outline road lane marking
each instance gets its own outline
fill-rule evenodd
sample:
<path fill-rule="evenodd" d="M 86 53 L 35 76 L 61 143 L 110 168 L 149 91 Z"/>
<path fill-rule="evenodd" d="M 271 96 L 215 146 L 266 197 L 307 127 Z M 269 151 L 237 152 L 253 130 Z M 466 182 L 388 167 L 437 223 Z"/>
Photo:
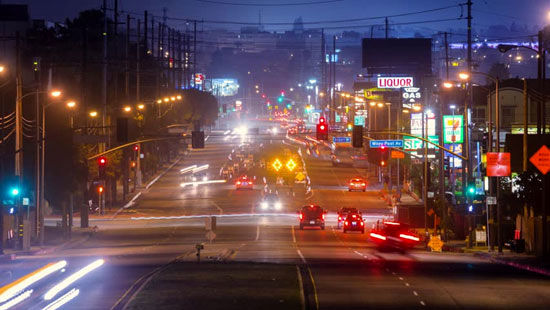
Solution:
<path fill-rule="evenodd" d="M 418 293 L 415 291 L 413 291 L 413 294 L 416 296 L 418 296 Z"/>
<path fill-rule="evenodd" d="M 182 158 L 183 157 L 180 157 L 164 171 L 151 181 L 145 188 L 146 190 L 150 188 L 153 184 L 157 182 L 158 180 L 159 179 L 176 165 Z"/>
<path fill-rule="evenodd" d="M 293 243 L 297 243 L 296 242 L 295 232 L 294 225 L 291 226 L 291 231 L 292 235 Z"/>
<path fill-rule="evenodd" d="M 404 279 L 402 277 L 398 277 L 399 279 L 399 280 L 403 281 Z"/>
<path fill-rule="evenodd" d="M 422 306 L 426 306 L 426 303 L 424 301 L 420 301 L 420 303 Z"/>
<path fill-rule="evenodd" d="M 313 289 L 314 297 L 316 308 L 318 310 L 319 308 L 319 303 L 317 291 L 315 282 L 310 268 L 307 266 L 308 271 L 310 279 L 312 283 Z"/>
<path fill-rule="evenodd" d="M 303 281 L 299 267 L 296 264 L 297 275 L 299 284 L 300 292 L 301 310 L 305 310 L 305 298 Z"/>
<path fill-rule="evenodd" d="M 140 191 L 126 204 L 120 208 L 115 212 L 111 218 L 111 220 L 115 219 L 115 218 L 119 213 L 128 208 L 134 205 L 135 204 L 135 200 L 141 196 L 142 194 L 142 192 Z"/>
<path fill-rule="evenodd" d="M 260 236 L 260 225 L 257 225 L 257 228 L 255 241 L 258 241 Z"/>
<path fill-rule="evenodd" d="M 409 283 L 405 283 L 405 286 L 409 287 L 411 285 Z"/>
<path fill-rule="evenodd" d="M 298 254 L 301 259 L 301 261 L 305 264 L 307 264 L 307 262 L 301 251 L 298 249 L 296 249 L 296 250 Z"/>
<path fill-rule="evenodd" d="M 212 204 L 218 209 L 219 213 L 219 215 L 222 215 L 223 214 L 223 210 L 216 202 L 212 201 Z"/>

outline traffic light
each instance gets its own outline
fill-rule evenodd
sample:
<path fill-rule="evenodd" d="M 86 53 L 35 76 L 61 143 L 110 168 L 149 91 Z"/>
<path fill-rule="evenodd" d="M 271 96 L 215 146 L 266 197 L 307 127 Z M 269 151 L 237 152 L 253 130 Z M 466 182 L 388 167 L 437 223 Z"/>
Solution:
<path fill-rule="evenodd" d="M 472 197 L 474 197 L 476 192 L 476 189 L 474 184 L 470 183 L 470 185 L 469 183 L 466 189 L 466 195 L 471 198 Z"/>
<path fill-rule="evenodd" d="M 19 195 L 20 192 L 18 188 L 16 187 L 12 188 L 11 187 L 10 194 L 10 195 L 14 197 Z"/>
<path fill-rule="evenodd" d="M 317 140 L 328 140 L 328 126 L 324 117 L 320 117 L 319 120 L 319 122 L 316 127 L 316 136 Z"/>
<path fill-rule="evenodd" d="M 33 59 L 33 63 L 32 68 L 34 72 L 36 72 L 40 71 L 40 64 L 41 58 L 39 57 L 34 57 Z"/>
<path fill-rule="evenodd" d="M 100 184 L 97 188 L 98 194 L 102 194 L 104 191 L 104 187 L 101 185 Z"/>
<path fill-rule="evenodd" d="M 364 147 L 363 146 L 363 126 L 359 125 L 355 125 L 353 128 L 352 137 L 352 143 L 353 147 L 360 148 Z"/>
<path fill-rule="evenodd" d="M 197 148 L 204 148 L 205 142 L 204 132 L 202 131 L 193 131 L 192 134 L 192 148 L 196 149 Z"/>
<path fill-rule="evenodd" d="M 98 166 L 98 174 L 100 178 L 105 178 L 106 172 L 107 158 L 103 156 L 99 156 L 97 160 Z"/>
<path fill-rule="evenodd" d="M 277 99 L 278 103 L 282 103 L 284 100 L 284 96 L 279 96 Z"/>
<path fill-rule="evenodd" d="M 134 144 L 133 150 L 137 152 L 139 151 L 139 146 L 137 143 L 135 146 Z"/>
<path fill-rule="evenodd" d="M 379 148 L 379 154 L 380 166 L 384 167 L 387 166 L 387 165 L 389 161 L 390 149 L 383 145 Z"/>

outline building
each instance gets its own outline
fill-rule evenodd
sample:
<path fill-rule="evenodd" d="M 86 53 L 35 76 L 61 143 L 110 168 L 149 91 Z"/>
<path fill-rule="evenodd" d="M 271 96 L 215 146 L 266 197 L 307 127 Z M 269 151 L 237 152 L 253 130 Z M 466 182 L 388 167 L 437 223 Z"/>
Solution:
<path fill-rule="evenodd" d="M 31 21 L 27 5 L 7 4 L 0 4 L 0 63 L 4 64 L 9 68 L 15 68 L 15 56 L 16 36 L 18 32 L 22 40 L 26 33 L 26 31 L 31 27 Z"/>

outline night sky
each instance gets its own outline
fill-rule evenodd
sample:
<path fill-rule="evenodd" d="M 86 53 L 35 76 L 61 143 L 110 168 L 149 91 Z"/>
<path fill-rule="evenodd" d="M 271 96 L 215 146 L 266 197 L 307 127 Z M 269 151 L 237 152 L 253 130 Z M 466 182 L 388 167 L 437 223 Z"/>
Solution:
<path fill-rule="evenodd" d="M 163 7 L 167 7 L 167 17 L 248 22 L 257 22 L 260 10 L 263 22 L 278 22 L 289 23 L 299 16 L 303 17 L 304 22 L 384 16 L 456 5 L 467 0 L 321 0 L 154 0 L 119 0 L 121 10 L 140 12 L 147 10 L 156 16 L 161 16 Z M 474 28 L 484 28 L 494 24 L 509 25 L 513 22 L 520 25 L 524 24 L 534 29 L 548 23 L 546 12 L 550 11 L 550 2 L 541 0 L 474 0 L 473 14 L 474 18 Z M 52 21 L 62 21 L 67 17 L 75 17 L 80 10 L 100 7 L 103 0 L 9 0 L 2 3 L 29 3 L 32 18 L 46 19 Z M 439 11 L 416 15 L 390 18 L 391 23 L 398 23 L 439 19 L 454 18 L 461 16 L 461 9 L 456 7 Z M 466 20 L 413 25 L 419 29 L 432 30 L 442 30 L 452 28 L 464 28 Z M 366 25 L 382 23 L 382 19 L 334 24 L 338 26 L 351 25 Z M 242 6 L 238 5 L 218 4 L 212 2 L 223 2 L 249 4 L 262 4 L 265 6 L 251 5 Z M 291 26 L 267 26 L 266 30 L 285 30 Z M 285 4 L 297 3 L 326 2 L 306 5 L 284 5 Z M 180 26 L 182 22 L 170 21 L 173 26 Z M 112 7 L 114 0 L 107 0 L 108 6 Z M 359 31 L 367 31 L 367 28 L 355 28 Z M 228 27 L 225 25 L 217 25 L 216 27 Z M 283 4 L 277 7 L 272 4 Z"/>

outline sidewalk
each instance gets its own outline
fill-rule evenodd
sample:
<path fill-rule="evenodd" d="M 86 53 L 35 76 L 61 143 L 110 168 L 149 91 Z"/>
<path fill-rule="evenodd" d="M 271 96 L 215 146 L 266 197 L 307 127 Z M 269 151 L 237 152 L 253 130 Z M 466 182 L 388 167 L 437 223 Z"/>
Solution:
<path fill-rule="evenodd" d="M 474 256 L 486 259 L 492 262 L 506 265 L 525 270 L 538 273 L 546 276 L 550 276 L 550 261 L 529 254 L 512 252 L 508 249 L 504 249 L 502 253 L 498 253 L 497 251 L 491 251 L 485 246 L 474 246 L 468 249 L 466 241 L 462 240 L 453 240 L 447 242 L 443 247 L 444 252 L 467 253 L 473 254 Z"/>
<path fill-rule="evenodd" d="M 95 233 L 96 229 L 94 228 L 73 228 L 70 239 L 65 239 L 60 229 L 53 227 L 46 227 L 44 245 L 41 246 L 37 245 L 32 245 L 29 250 L 4 249 L 4 254 L 0 254 L 0 261 L 13 260 L 19 255 L 39 255 L 50 254 L 60 250 L 71 248 L 79 245 L 85 242 Z"/>

